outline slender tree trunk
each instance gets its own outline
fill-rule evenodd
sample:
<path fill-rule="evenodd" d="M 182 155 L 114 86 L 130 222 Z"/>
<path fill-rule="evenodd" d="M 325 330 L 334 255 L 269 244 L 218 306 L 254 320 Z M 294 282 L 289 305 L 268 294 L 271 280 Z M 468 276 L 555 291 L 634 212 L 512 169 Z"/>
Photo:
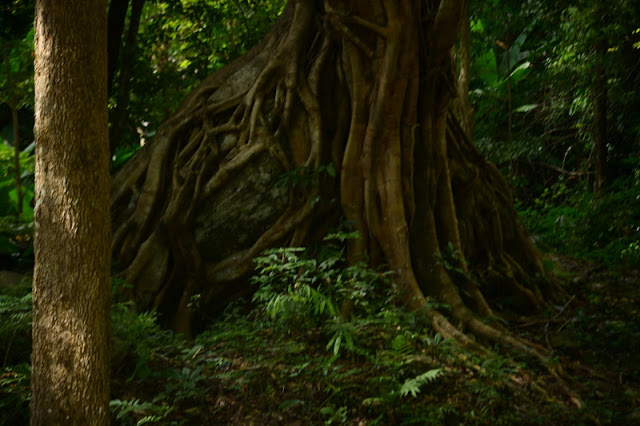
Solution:
<path fill-rule="evenodd" d="M 127 37 L 123 53 L 120 71 L 118 93 L 115 112 L 111 125 L 110 138 L 110 153 L 113 155 L 121 140 L 126 124 L 128 112 L 131 79 L 135 57 L 136 43 L 141 15 L 144 4 L 144 0 L 132 0 L 132 9 L 127 32 Z"/>
<path fill-rule="evenodd" d="M 109 372 L 110 252 L 107 98 L 106 3 L 102 0 L 36 0 L 35 73 L 36 202 L 34 227 L 35 266 L 33 288 L 33 332 L 31 425 L 105 425 L 109 423 Z"/>

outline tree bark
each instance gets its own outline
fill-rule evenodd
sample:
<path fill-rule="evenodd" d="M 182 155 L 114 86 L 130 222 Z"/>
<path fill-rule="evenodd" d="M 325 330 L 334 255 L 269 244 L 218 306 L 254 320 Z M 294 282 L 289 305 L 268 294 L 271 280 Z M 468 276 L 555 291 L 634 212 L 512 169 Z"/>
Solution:
<path fill-rule="evenodd" d="M 515 302 L 518 316 L 540 309 L 558 291 L 543 269 L 541 256 L 519 224 L 508 185 L 497 169 L 480 155 L 458 123 L 450 107 L 456 88 L 450 51 L 455 42 L 462 9 L 461 0 L 330 0 L 291 0 L 268 36 L 246 55 L 210 76 L 187 97 L 173 117 L 161 127 L 153 143 L 144 147 L 113 179 L 112 193 L 114 237 L 112 250 L 126 280 L 136 288 L 131 295 L 141 308 L 157 307 L 167 324 L 180 331 L 191 332 L 194 318 L 224 307 L 229 301 L 251 291 L 246 279 L 254 267 L 252 259 L 266 249 L 279 245 L 300 246 L 316 240 L 343 215 L 360 234 L 348 246 L 350 260 L 369 259 L 374 266 L 383 264 L 395 271 L 394 282 L 409 307 L 424 310 L 439 333 L 477 347 L 463 330 L 544 360 L 549 351 L 510 335 L 498 322 L 480 320 L 493 314 L 489 302 L 504 296 Z M 338 172 L 335 180 L 323 175 L 316 186 L 291 186 L 285 191 L 275 184 L 286 171 L 316 169 L 331 162 Z M 460 253 L 462 274 L 446 269 L 439 259 L 448 255 L 451 247 Z M 452 307 L 448 317 L 429 306 L 427 297 L 434 297 Z M 194 312 L 189 301 L 194 294 L 201 294 L 204 312 Z"/>
<path fill-rule="evenodd" d="M 473 108 L 469 99 L 469 88 L 471 73 L 471 36 L 470 19 L 469 0 L 464 0 L 463 5 L 459 39 L 459 45 L 457 51 L 459 66 L 457 84 L 457 106 L 456 111 L 461 126 L 468 138 L 471 140 L 473 133 Z"/>
<path fill-rule="evenodd" d="M 93 425 L 109 423 L 109 352 L 110 272 L 109 173 L 107 97 L 106 2 L 101 0 L 36 0 L 35 75 L 36 200 L 34 230 L 35 265 L 33 287 L 33 333 L 31 425 Z"/>

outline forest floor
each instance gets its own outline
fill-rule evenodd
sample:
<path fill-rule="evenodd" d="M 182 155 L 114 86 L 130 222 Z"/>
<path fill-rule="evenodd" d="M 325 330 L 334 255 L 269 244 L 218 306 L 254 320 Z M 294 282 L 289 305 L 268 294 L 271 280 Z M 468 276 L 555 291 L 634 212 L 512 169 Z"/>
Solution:
<path fill-rule="evenodd" d="M 530 318 L 523 324 L 506 324 L 513 332 L 554 350 L 553 360 L 560 363 L 571 378 L 567 384 L 582 397 L 581 409 L 571 402 L 556 379 L 542 365 L 510 354 L 505 348 L 495 348 L 495 357 L 480 357 L 435 334 L 423 314 L 406 312 L 378 295 L 368 305 L 366 315 L 355 316 L 349 321 L 332 320 L 312 310 L 302 315 L 299 303 L 286 315 L 273 318 L 263 306 L 239 303 L 227 311 L 222 319 L 190 341 L 158 327 L 153 314 L 135 314 L 128 304 L 114 304 L 113 314 L 112 409 L 114 424 L 273 425 L 312 425 L 325 424 L 376 425 L 538 424 L 543 425 L 640 424 L 640 270 L 606 268 L 567 257 L 555 256 L 548 258 L 570 298 L 557 311 Z M 30 287 L 0 288 L 0 345 L 4 353 L 4 368 L 0 378 L 0 424 L 15 425 L 28 424 L 28 363 L 30 351 Z"/>
<path fill-rule="evenodd" d="M 514 332 L 554 350 L 554 357 L 572 378 L 568 385 L 581 396 L 584 405 L 580 409 L 569 401 L 558 382 L 543 367 L 528 360 L 498 355 L 491 359 L 481 358 L 433 334 L 420 316 L 394 308 L 382 309 L 380 315 L 344 323 L 309 323 L 302 317 L 291 323 L 272 323 L 261 315 L 247 314 L 241 306 L 212 328 L 199 336 L 177 356 L 158 357 L 151 364 L 153 372 L 143 380 L 115 379 L 113 393 L 122 400 L 154 401 L 160 405 L 170 403 L 173 412 L 160 412 L 161 423 L 174 421 L 179 424 L 264 425 L 350 424 L 354 425 L 437 424 L 539 424 L 543 425 L 610 424 L 640 424 L 640 270 L 610 270 L 565 257 L 552 257 L 556 272 L 571 297 L 558 313 L 533 318 L 525 324 L 510 327 Z M 132 416 L 138 420 L 153 411 L 143 407 Z M 495 347 L 496 353 L 505 354 L 504 350 Z"/>

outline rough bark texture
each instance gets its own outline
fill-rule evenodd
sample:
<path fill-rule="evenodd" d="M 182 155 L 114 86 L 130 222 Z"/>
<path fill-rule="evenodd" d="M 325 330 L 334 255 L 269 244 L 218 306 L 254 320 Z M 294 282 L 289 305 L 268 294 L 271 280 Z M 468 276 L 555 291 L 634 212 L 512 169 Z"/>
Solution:
<path fill-rule="evenodd" d="M 410 308 L 424 308 L 439 333 L 477 347 L 464 331 L 543 359 L 549 352 L 509 334 L 496 322 L 479 320 L 493 314 L 488 302 L 495 297 L 508 297 L 519 314 L 538 310 L 556 289 L 546 278 L 540 255 L 518 223 L 509 188 L 497 169 L 477 152 L 451 112 L 449 103 L 456 90 L 450 51 L 456 39 L 462 5 L 460 0 L 291 0 L 277 24 L 258 47 L 208 78 L 187 97 L 173 118 L 162 126 L 152 144 L 146 145 L 114 179 L 112 190 L 114 231 L 113 250 L 125 279 L 136 287 L 132 295 L 142 308 L 157 307 L 172 327 L 189 333 L 194 316 L 189 303 L 191 295 L 201 294 L 205 311 L 219 309 L 238 296 L 250 291 L 246 278 L 253 268 L 252 259 L 267 248 L 279 245 L 304 245 L 318 237 L 343 215 L 361 235 L 349 244 L 349 257 L 354 260 L 368 257 L 373 265 L 385 264 L 395 272 L 394 281 Z M 339 173 L 335 179 L 322 175 L 317 186 L 290 185 L 286 192 L 274 184 L 284 172 L 314 170 L 331 162 Z M 445 256 L 451 246 L 469 262 L 460 264 L 464 275 L 446 270 L 438 256 Z M 426 304 L 430 295 L 451 306 L 448 318 Z"/>
<path fill-rule="evenodd" d="M 33 287 L 33 337 L 31 425 L 84 425 L 109 424 L 109 376 L 110 246 L 107 102 L 106 4 L 103 0 L 38 0 L 36 4 L 35 123 L 36 151 L 35 264 Z"/>
<path fill-rule="evenodd" d="M 456 117 L 457 116 L 461 126 L 469 138 L 472 139 L 473 131 L 473 108 L 470 102 L 469 95 L 469 87 L 471 75 L 471 34 L 470 19 L 469 0 L 463 0 L 461 23 L 459 37 L 460 38 L 457 50 L 457 57 L 459 65 L 457 84 Z"/>

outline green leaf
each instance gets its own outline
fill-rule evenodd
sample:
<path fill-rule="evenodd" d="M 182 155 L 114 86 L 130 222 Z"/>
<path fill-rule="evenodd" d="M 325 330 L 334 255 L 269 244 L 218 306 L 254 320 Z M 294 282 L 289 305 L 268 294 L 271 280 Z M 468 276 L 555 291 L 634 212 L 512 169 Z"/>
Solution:
<path fill-rule="evenodd" d="M 425 384 L 432 382 L 443 374 L 442 369 L 432 369 L 423 374 L 411 379 L 406 380 L 402 386 L 400 390 L 401 396 L 406 396 L 410 393 L 415 398 L 420 391 L 420 387 Z"/>
<path fill-rule="evenodd" d="M 528 112 L 538 107 L 540 105 L 536 104 L 526 104 L 528 105 L 523 105 L 513 110 L 515 112 Z"/>
<path fill-rule="evenodd" d="M 521 50 L 531 30 L 535 25 L 537 20 L 535 20 L 524 30 L 520 34 L 512 44 L 507 52 L 502 55 L 502 59 L 500 67 L 500 72 L 502 75 L 506 75 L 511 72 L 511 68 L 521 60 L 528 56 L 528 52 L 522 52 Z"/>
<path fill-rule="evenodd" d="M 333 164 L 331 163 L 326 166 L 326 171 L 329 176 L 334 177 L 336 176 L 336 171 Z"/>
<path fill-rule="evenodd" d="M 484 82 L 487 86 L 492 87 L 497 83 L 498 77 L 496 69 L 496 58 L 494 53 L 492 50 L 488 50 L 482 55 L 477 58 L 474 63 L 473 70 L 476 76 Z"/>
<path fill-rule="evenodd" d="M 512 83 L 514 84 L 522 80 L 528 75 L 530 71 L 531 63 L 529 62 L 524 62 L 517 67 L 516 67 L 510 75 Z"/>

